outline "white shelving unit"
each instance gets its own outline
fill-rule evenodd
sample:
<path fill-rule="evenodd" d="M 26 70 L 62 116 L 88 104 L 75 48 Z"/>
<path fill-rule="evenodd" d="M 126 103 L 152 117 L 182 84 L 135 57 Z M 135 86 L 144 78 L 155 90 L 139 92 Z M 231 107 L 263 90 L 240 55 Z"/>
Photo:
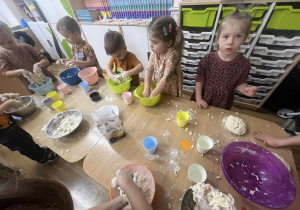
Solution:
<path fill-rule="evenodd" d="M 269 7 L 261 17 L 254 17 L 254 21 L 259 20 L 261 24 L 255 29 L 251 31 L 248 38 L 241 47 L 239 52 L 243 53 L 245 57 L 249 58 L 251 65 L 251 70 L 248 79 L 249 86 L 256 86 L 258 90 L 257 94 L 252 98 L 247 97 L 240 94 L 236 94 L 235 99 L 235 105 L 244 107 L 256 110 L 262 106 L 283 80 L 300 60 L 300 31 L 293 30 L 297 36 L 291 37 L 285 37 L 285 35 L 290 36 L 289 32 L 285 30 L 274 30 L 267 29 L 267 25 L 277 4 L 283 3 L 289 6 L 293 1 L 300 5 L 300 1 L 267 0 L 263 2 Z M 183 89 L 189 92 L 194 90 L 194 84 L 190 79 L 194 77 L 197 72 L 198 64 L 205 55 L 213 51 L 217 50 L 217 46 L 214 42 L 215 33 L 217 26 L 223 15 L 222 8 L 234 5 L 250 3 L 257 4 L 262 4 L 257 0 L 250 0 L 239 3 L 233 0 L 225 1 L 217 0 L 211 1 L 207 0 L 201 1 L 185 0 L 180 3 L 179 23 L 183 23 L 183 18 L 182 8 L 194 8 L 199 11 L 202 8 L 219 6 L 215 18 L 213 28 L 199 28 L 183 26 L 185 42 L 185 48 L 183 53 L 182 66 L 184 74 L 184 80 Z M 198 30 L 202 32 L 196 34 L 193 32 Z M 207 37 L 205 32 L 212 33 Z"/>

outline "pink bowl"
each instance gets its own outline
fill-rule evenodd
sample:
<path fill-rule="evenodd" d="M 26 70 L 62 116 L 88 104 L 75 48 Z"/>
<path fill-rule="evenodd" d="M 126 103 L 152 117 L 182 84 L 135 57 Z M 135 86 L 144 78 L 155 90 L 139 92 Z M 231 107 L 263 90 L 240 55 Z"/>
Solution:
<path fill-rule="evenodd" d="M 95 67 L 88 67 L 90 68 L 86 68 L 82 70 L 78 73 L 78 76 L 82 79 L 80 80 L 88 82 L 89 85 L 93 85 L 97 83 L 99 79 L 99 77 L 97 73 L 97 68 Z"/>

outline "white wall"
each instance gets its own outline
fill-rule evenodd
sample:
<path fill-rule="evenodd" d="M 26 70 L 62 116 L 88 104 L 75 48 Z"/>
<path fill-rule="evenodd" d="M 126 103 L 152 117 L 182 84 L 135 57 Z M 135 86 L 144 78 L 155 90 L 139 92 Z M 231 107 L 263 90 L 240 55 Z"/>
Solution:
<path fill-rule="evenodd" d="M 19 25 L 19 22 L 18 21 L 10 10 L 6 4 L 3 0 L 0 0 L 0 20 L 9 25 L 10 27 Z"/>

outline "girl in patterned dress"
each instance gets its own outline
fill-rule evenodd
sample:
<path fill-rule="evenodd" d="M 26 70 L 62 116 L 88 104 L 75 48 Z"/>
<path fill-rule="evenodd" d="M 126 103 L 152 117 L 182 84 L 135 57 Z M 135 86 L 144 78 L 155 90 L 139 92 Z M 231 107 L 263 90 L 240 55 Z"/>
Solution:
<path fill-rule="evenodd" d="M 236 10 L 236 11 L 225 17 L 219 27 L 216 33 L 216 40 L 219 50 L 204 57 L 199 63 L 194 94 L 192 95 L 191 100 L 196 101 L 200 108 L 207 108 L 209 105 L 230 110 L 233 104 L 235 90 L 236 90 L 245 95 L 250 97 L 255 95 L 257 88 L 247 86 L 247 80 L 250 69 L 250 61 L 237 51 L 249 35 L 251 23 L 251 17 L 249 13 L 245 12 L 240 12 Z"/>
<path fill-rule="evenodd" d="M 48 71 L 45 67 L 45 66 L 49 65 L 49 61 L 41 53 L 36 51 L 33 47 L 27 44 L 17 44 L 14 36 L 9 26 L 4 23 L 0 21 L 0 49 L 0 66 L 0 71 L 6 78 L 10 78 L 17 77 L 23 84 L 29 93 L 35 93 L 27 87 L 31 83 L 23 76 L 28 74 L 33 73 L 33 67 L 41 68 L 42 72 L 47 76 L 51 78 L 53 82 L 57 80 L 55 76 Z"/>
<path fill-rule="evenodd" d="M 182 32 L 177 25 L 173 18 L 169 16 L 160 16 L 153 19 L 150 23 L 148 27 L 148 35 L 149 37 L 151 50 L 153 51 L 150 56 L 147 68 L 145 74 L 145 87 L 143 93 L 143 97 L 148 97 L 152 98 L 161 93 L 169 94 L 178 97 L 182 97 L 182 89 L 183 73 L 181 68 L 180 61 L 182 56 L 183 44 L 183 36 Z M 156 88 L 151 92 L 150 88 L 151 80 L 154 73 L 154 82 L 158 83 Z"/>

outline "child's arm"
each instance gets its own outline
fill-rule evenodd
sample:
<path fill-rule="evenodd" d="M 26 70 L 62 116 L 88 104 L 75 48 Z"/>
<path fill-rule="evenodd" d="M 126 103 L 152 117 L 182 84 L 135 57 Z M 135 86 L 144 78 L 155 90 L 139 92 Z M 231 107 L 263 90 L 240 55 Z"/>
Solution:
<path fill-rule="evenodd" d="M 10 99 L 4 102 L 0 105 L 0 115 L 4 114 L 4 112 L 7 108 L 16 107 L 14 106 L 18 105 L 18 103 L 16 103 L 16 101 L 12 99 Z"/>
<path fill-rule="evenodd" d="M 287 138 L 279 139 L 267 134 L 263 132 L 256 132 L 252 135 L 257 139 L 263 141 L 265 144 L 270 146 L 273 147 L 289 146 L 296 145 L 300 145 L 300 135 Z"/>
<path fill-rule="evenodd" d="M 257 90 L 257 88 L 253 86 L 252 88 L 252 86 L 250 87 L 246 84 L 248 83 L 244 83 L 240 85 L 238 85 L 236 89 L 240 92 L 247 96 L 251 97 L 255 95 Z"/>
<path fill-rule="evenodd" d="M 150 95 L 150 86 L 153 74 L 154 68 L 154 64 L 153 66 L 154 60 L 154 53 L 151 53 L 148 63 L 148 64 L 147 68 L 145 72 L 144 82 L 145 86 L 144 84 L 144 90 L 142 94 L 144 98 L 148 98 Z"/>
<path fill-rule="evenodd" d="M 86 61 L 81 61 L 73 59 L 68 61 L 68 64 L 71 65 L 77 66 L 83 68 L 91 67 L 94 66 L 94 59 L 90 57 L 88 57 Z"/>
<path fill-rule="evenodd" d="M 47 58 L 42 58 L 44 59 L 41 59 L 41 61 L 37 63 L 39 65 L 37 66 L 41 68 L 49 65 L 49 62 Z"/>
<path fill-rule="evenodd" d="M 203 82 L 196 82 L 195 88 L 195 92 L 196 100 L 197 103 L 200 108 L 204 108 L 204 109 L 208 107 L 208 106 L 207 102 L 202 99 L 202 92 Z"/>
<path fill-rule="evenodd" d="M 23 69 L 17 69 L 19 70 L 15 70 L 7 71 L 5 72 L 4 75 L 6 78 L 12 78 L 17 77 L 23 75 L 24 71 L 27 71 Z"/>
<path fill-rule="evenodd" d="M 161 78 L 155 89 L 152 91 L 149 97 L 151 98 L 156 96 L 161 93 L 164 89 L 166 84 L 167 84 L 166 77 L 164 76 L 165 77 Z"/>
<path fill-rule="evenodd" d="M 127 74 L 125 75 L 130 76 L 138 74 L 143 71 L 143 67 L 141 63 L 140 63 L 132 69 L 131 70 L 123 71 L 122 75 L 123 74 Z"/>
<path fill-rule="evenodd" d="M 112 71 L 113 70 L 111 66 L 107 66 L 106 72 L 108 76 L 108 77 L 113 79 L 115 76 Z"/>

